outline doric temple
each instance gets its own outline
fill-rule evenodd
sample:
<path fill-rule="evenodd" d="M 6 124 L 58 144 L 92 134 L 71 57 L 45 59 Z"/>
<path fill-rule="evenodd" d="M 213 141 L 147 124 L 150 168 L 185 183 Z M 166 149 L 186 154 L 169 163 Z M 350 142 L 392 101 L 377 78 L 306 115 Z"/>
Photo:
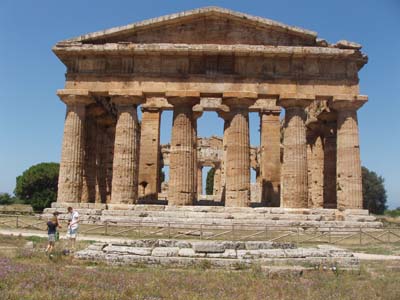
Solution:
<path fill-rule="evenodd" d="M 65 87 L 56 92 L 67 107 L 65 122 L 58 190 L 58 203 L 105 203 L 110 206 L 157 202 L 161 191 L 161 170 L 163 162 L 169 164 L 169 180 L 165 198 L 169 206 L 197 205 L 201 188 L 201 166 L 215 167 L 214 191 L 221 205 L 232 207 L 246 207 L 252 205 L 250 169 L 257 169 L 257 181 L 261 187 L 260 203 L 265 206 L 279 206 L 283 208 L 321 208 L 362 209 L 362 186 L 357 111 L 367 100 L 367 96 L 360 95 L 358 72 L 367 62 L 367 57 L 360 51 L 361 45 L 343 40 L 333 44 L 317 37 L 317 33 L 269 20 L 215 7 L 208 7 L 170 15 L 84 35 L 59 42 L 52 49 L 67 68 Z M 206 111 L 215 111 L 224 122 L 223 137 L 207 140 L 207 148 L 197 136 L 197 119 Z M 160 146 L 161 113 L 168 110 L 173 111 L 173 121 L 170 145 L 166 148 Z M 249 140 L 249 115 L 252 111 L 258 113 L 260 121 L 260 148 L 252 150 Z M 137 109 L 142 110 L 142 118 L 138 119 Z M 280 120 L 281 109 L 285 120 Z"/>

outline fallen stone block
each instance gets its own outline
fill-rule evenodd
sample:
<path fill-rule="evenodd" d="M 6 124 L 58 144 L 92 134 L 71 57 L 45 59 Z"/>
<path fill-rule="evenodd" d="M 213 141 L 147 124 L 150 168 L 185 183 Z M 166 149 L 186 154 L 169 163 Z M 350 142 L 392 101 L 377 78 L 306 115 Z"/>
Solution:
<path fill-rule="evenodd" d="M 213 242 L 194 242 L 193 241 L 192 246 L 196 253 L 197 252 L 216 253 L 221 253 L 225 251 L 225 247 L 224 247 L 223 243 Z"/>
<path fill-rule="evenodd" d="M 179 252 L 179 248 L 177 247 L 157 247 L 152 250 L 152 254 L 150 255 L 157 257 L 165 257 L 178 256 Z"/>

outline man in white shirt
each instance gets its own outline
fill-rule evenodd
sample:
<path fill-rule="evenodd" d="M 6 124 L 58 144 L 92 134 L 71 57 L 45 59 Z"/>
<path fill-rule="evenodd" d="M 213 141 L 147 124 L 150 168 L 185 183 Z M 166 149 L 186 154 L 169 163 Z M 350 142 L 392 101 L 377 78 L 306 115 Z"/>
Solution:
<path fill-rule="evenodd" d="M 70 242 L 70 248 L 73 252 L 75 249 L 75 245 L 77 233 L 79 225 L 79 213 L 71 208 L 73 207 L 68 207 L 68 212 L 70 215 L 68 226 L 67 236 Z"/>

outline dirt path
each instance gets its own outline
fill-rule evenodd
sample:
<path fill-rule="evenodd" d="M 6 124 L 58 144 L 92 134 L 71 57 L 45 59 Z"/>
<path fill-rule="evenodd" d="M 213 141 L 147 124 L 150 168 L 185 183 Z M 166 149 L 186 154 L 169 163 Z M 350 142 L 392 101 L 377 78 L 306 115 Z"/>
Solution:
<path fill-rule="evenodd" d="M 46 238 L 48 237 L 47 233 L 45 232 L 33 230 L 8 229 L 0 229 L 0 235 L 6 235 L 23 236 L 25 237 L 30 236 L 34 236 Z M 99 236 L 94 235 L 78 234 L 77 240 L 91 241 L 95 241 L 109 243 L 122 243 L 130 241 L 131 239 L 118 238 Z M 60 235 L 60 239 L 66 239 L 66 238 L 65 234 L 61 233 Z"/>

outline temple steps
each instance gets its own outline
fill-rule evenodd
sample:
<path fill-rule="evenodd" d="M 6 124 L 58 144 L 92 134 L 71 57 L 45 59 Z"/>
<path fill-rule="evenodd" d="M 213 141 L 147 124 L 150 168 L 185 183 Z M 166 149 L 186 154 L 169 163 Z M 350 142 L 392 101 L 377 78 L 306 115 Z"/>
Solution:
<path fill-rule="evenodd" d="M 310 227 L 327 228 L 331 227 L 336 228 L 382 228 L 382 223 L 377 221 L 375 216 L 369 215 L 367 210 L 351 210 L 341 211 L 334 209 L 304 209 L 266 208 L 238 208 L 207 206 L 186 206 L 178 207 L 159 205 L 108 205 L 108 206 L 90 203 L 74 204 L 74 208 L 79 212 L 82 223 L 95 224 L 103 224 L 106 222 L 110 224 L 125 225 L 141 223 L 157 226 L 187 227 L 197 228 L 200 224 L 223 228 L 227 226 L 259 228 L 267 226 Z M 53 203 L 53 207 L 49 208 L 44 211 L 43 217 L 50 217 L 53 212 L 57 211 L 61 213 L 60 219 L 67 219 L 66 210 L 67 204 Z"/>

